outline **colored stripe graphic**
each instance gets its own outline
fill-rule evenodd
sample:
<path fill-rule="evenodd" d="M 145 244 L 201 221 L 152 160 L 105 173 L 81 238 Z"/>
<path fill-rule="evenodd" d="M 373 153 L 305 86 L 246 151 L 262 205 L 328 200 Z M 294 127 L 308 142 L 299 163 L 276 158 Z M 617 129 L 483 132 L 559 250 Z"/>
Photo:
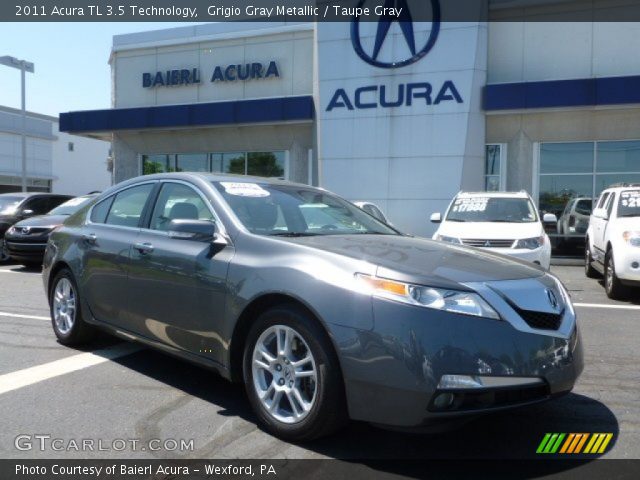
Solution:
<path fill-rule="evenodd" d="M 578 443 L 573 453 L 580 453 L 586 441 L 589 436 L 589 434 L 585 433 L 582 434 L 582 437 Z"/>
<path fill-rule="evenodd" d="M 563 433 L 546 433 L 537 448 L 536 453 L 543 454 L 578 454 L 582 453 L 587 454 L 599 454 L 604 453 L 613 436 L 613 433 L 571 433 L 567 434 Z"/>

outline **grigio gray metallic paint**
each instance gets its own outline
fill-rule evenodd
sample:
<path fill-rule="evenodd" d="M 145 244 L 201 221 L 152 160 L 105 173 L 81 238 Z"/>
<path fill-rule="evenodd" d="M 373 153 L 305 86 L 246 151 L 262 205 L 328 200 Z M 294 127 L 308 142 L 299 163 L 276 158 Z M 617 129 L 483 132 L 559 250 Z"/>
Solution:
<path fill-rule="evenodd" d="M 177 240 L 150 230 L 88 223 L 89 205 L 68 219 L 60 230 L 52 233 L 45 257 L 43 275 L 46 290 L 57 268 L 68 266 L 77 280 L 84 319 L 121 336 L 137 340 L 214 369 L 229 379 L 240 379 L 243 328 L 264 306 L 288 299 L 304 305 L 325 327 L 340 360 L 350 418 L 409 428 L 449 414 L 436 414 L 426 410 L 441 375 L 452 374 L 539 377 L 548 383 L 551 395 L 568 392 L 583 369 L 582 349 L 573 309 L 567 308 L 558 331 L 532 330 L 504 300 L 505 296 L 523 308 L 550 309 L 545 291 L 550 288 L 561 299 L 556 279 L 536 266 L 484 251 L 400 235 L 335 235 L 293 238 L 260 236 L 248 233 L 210 182 L 229 178 L 221 175 L 176 173 L 145 176 L 124 182 L 99 195 L 97 202 L 123 188 L 143 182 L 182 181 L 194 186 L 209 200 L 218 218 L 220 240 L 214 243 Z M 480 292 L 504 320 L 495 320 L 445 312 L 376 298 L 355 291 L 353 275 L 357 272 L 424 285 Z M 138 242 L 152 242 L 155 248 L 151 255 L 141 255 L 131 246 Z M 82 239 L 88 233 L 96 236 L 95 246 Z"/>

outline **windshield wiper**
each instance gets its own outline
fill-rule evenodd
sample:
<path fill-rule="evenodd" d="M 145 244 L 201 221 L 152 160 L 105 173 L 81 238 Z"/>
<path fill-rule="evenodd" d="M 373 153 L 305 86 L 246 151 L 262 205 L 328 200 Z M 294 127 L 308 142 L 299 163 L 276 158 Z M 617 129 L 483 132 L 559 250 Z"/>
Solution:
<path fill-rule="evenodd" d="M 630 213 L 626 214 L 619 214 L 618 217 L 635 217 L 640 216 L 640 213 Z"/>
<path fill-rule="evenodd" d="M 445 221 L 456 222 L 466 222 L 466 220 L 462 219 L 452 218 L 450 218 Z"/>

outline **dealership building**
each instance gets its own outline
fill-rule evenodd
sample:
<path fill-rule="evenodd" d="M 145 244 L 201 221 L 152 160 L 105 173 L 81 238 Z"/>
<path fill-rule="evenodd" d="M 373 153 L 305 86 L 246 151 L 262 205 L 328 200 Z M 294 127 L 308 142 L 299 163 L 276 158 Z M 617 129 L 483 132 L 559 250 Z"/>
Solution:
<path fill-rule="evenodd" d="M 110 61 L 112 72 L 112 109 L 63 113 L 59 119 L 62 132 L 111 140 L 115 181 L 160 171 L 212 171 L 275 177 L 321 186 L 351 199 L 375 202 L 401 230 L 420 235 L 432 234 L 429 213 L 444 210 L 458 190 L 527 190 L 542 210 L 560 214 L 569 197 L 593 198 L 610 183 L 640 180 L 640 23 L 594 22 L 598 2 L 488 1 L 488 22 L 412 22 L 410 29 L 405 22 L 249 23 L 225 22 L 114 36 Z M 544 22 L 546 13 L 566 7 L 572 22 Z M 433 0 L 446 15 L 450 2 Z M 632 8 L 619 1 L 616 9 Z"/>

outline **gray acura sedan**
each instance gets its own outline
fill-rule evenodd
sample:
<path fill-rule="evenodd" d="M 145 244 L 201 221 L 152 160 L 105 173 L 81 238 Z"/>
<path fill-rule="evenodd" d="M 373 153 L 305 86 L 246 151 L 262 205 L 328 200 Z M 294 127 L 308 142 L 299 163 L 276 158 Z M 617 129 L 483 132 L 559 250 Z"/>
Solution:
<path fill-rule="evenodd" d="M 576 316 L 567 292 L 558 279 L 536 266 L 485 251 L 406 236 L 344 200 L 324 190 L 277 180 L 196 173 L 175 173 L 138 177 L 111 188 L 71 217 L 51 235 L 45 254 L 43 276 L 50 304 L 53 329 L 60 342 L 68 346 L 87 342 L 99 327 L 126 339 L 134 339 L 217 371 L 229 380 L 242 382 L 259 421 L 268 431 L 288 440 L 305 440 L 332 433 L 350 418 L 398 428 L 418 428 L 472 417 L 478 414 L 540 402 L 569 392 L 583 369 L 583 357 Z"/>

